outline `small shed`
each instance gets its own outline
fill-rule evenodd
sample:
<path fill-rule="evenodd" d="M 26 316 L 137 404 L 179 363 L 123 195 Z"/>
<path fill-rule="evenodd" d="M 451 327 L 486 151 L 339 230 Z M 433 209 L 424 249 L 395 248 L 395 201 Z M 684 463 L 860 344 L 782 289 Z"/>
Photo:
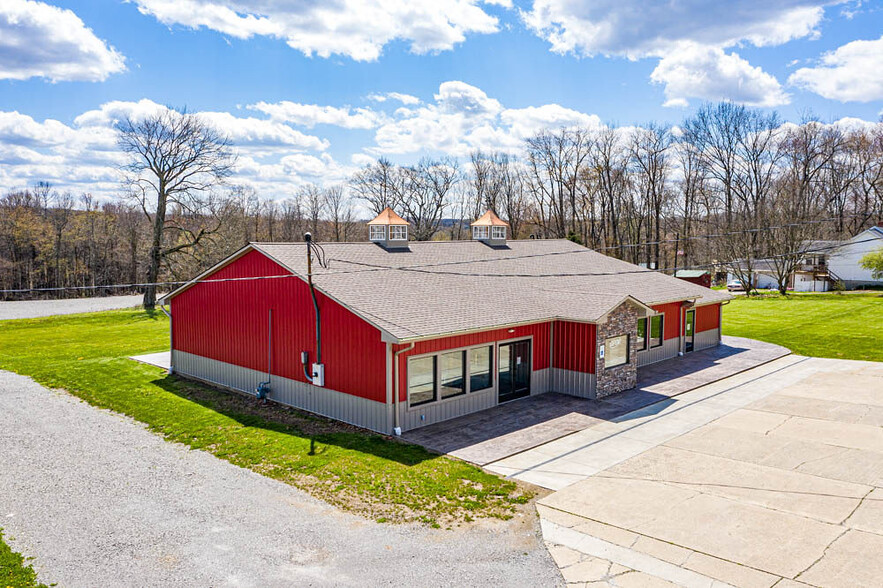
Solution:
<path fill-rule="evenodd" d="M 675 277 L 689 282 L 709 288 L 711 287 L 711 274 L 706 270 L 683 270 L 676 270 Z"/>

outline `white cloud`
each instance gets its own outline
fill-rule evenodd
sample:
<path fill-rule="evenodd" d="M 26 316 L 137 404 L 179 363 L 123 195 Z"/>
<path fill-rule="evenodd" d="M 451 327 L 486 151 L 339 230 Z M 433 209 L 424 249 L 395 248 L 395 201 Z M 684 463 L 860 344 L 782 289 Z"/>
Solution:
<path fill-rule="evenodd" d="M 40 2 L 28 0 L 3 0 L 0 4 L 0 79 L 24 80 L 35 77 L 41 77 L 54 81 L 103 81 L 110 75 L 125 70 L 124 57 L 94 34 L 74 12 Z"/>
<path fill-rule="evenodd" d="M 377 93 L 369 94 L 366 98 L 373 101 L 382 103 L 388 100 L 393 100 L 398 101 L 405 105 L 415 105 L 421 102 L 419 98 L 415 96 L 407 94 L 395 92 L 388 92 L 383 94 Z"/>
<path fill-rule="evenodd" d="M 816 93 L 826 98 L 842 101 L 855 101 L 864 102 L 883 99 L 883 77 L 880 72 L 883 71 L 883 37 L 876 40 L 858 40 L 848 43 L 821 57 L 819 66 L 800 68 L 789 77 L 790 84 Z"/>
<path fill-rule="evenodd" d="M 590 56 L 598 54 L 636 59 L 651 56 L 660 57 L 673 46 L 685 41 L 709 46 L 731 47 L 744 40 L 758 46 L 775 45 L 814 34 L 823 14 L 824 0 L 788 0 L 776 2 L 765 0 L 734 0 L 730 2 L 709 2 L 705 0 L 684 0 L 677 2 L 645 2 L 641 0 L 600 0 L 589 2 L 578 0 L 534 0 L 532 8 L 522 13 L 523 20 L 539 35 L 550 43 L 553 51 Z"/>
<path fill-rule="evenodd" d="M 476 0 L 415 0 L 390 2 L 386 0 L 305 0 L 294 2 L 263 0 L 134 0 L 142 13 L 151 15 L 167 25 L 178 24 L 194 28 L 204 27 L 241 39 L 258 35 L 283 39 L 292 47 L 309 56 L 315 54 L 323 58 L 338 53 L 363 62 L 378 59 L 384 46 L 394 40 L 408 41 L 415 54 L 447 50 L 464 41 L 468 33 L 496 33 L 498 20 L 484 11 Z"/>
<path fill-rule="evenodd" d="M 380 127 L 375 136 L 376 145 L 368 150 L 371 155 L 431 152 L 465 157 L 473 149 L 496 150 L 516 152 L 523 148 L 523 140 L 546 128 L 602 125 L 597 116 L 583 113 L 554 104 L 516 109 L 509 109 L 477 87 L 458 81 L 449 81 L 441 84 L 434 103 L 415 108 L 399 108 L 394 114 L 395 118 Z M 367 163 L 368 159 L 362 158 L 356 163 Z"/>
<path fill-rule="evenodd" d="M 301 150 L 325 150 L 329 145 L 328 140 L 305 134 L 277 121 L 260 119 L 251 117 L 245 118 L 236 117 L 226 112 L 204 112 L 199 115 L 228 135 L 234 145 L 241 147 L 264 148 L 269 147 L 274 148 L 283 147 Z"/>
<path fill-rule="evenodd" d="M 47 181 L 62 189 L 87 192 L 106 197 L 118 192 L 120 188 L 119 166 L 125 162 L 125 157 L 118 149 L 113 125 L 126 118 L 138 119 L 167 108 L 148 99 L 135 102 L 113 101 L 77 116 L 71 125 L 52 119 L 40 121 L 19 112 L 0 112 L 0 189 L 5 190 L 24 187 L 38 181 Z M 230 138 L 240 156 L 237 166 L 236 179 L 252 186 L 270 197 L 292 195 L 297 187 L 307 181 L 341 177 L 354 168 L 339 165 L 325 151 L 330 145 L 326 139 L 302 133 L 283 121 L 250 117 L 237 117 L 227 112 L 199 112 L 201 117 Z"/>
<path fill-rule="evenodd" d="M 521 12 L 522 19 L 537 35 L 549 42 L 552 52 L 588 57 L 602 55 L 608 57 L 622 57 L 632 60 L 653 58 L 661 60 L 652 77 L 654 82 L 665 84 L 666 106 L 686 105 L 689 98 L 726 99 L 751 104 L 768 106 L 787 103 L 787 97 L 774 77 L 735 54 L 723 51 L 748 43 L 758 47 L 780 45 L 794 39 L 818 36 L 817 28 L 824 14 L 823 6 L 842 0 L 787 0 L 776 2 L 765 0 L 736 0 L 729 2 L 709 2 L 705 0 L 684 0 L 677 2 L 645 2 L 641 0 L 600 0 L 589 2 L 578 0 L 534 0 L 531 8 Z"/>
<path fill-rule="evenodd" d="M 688 98 L 699 98 L 705 100 L 730 100 L 753 106 L 772 107 L 789 103 L 789 98 L 775 77 L 750 64 L 735 53 L 725 53 L 722 49 L 685 43 L 677 50 L 661 59 L 651 75 L 651 81 L 665 86 L 666 106 L 688 106 Z"/>
<path fill-rule="evenodd" d="M 363 153 L 356 153 L 351 156 L 350 160 L 355 166 L 362 167 L 372 164 L 376 161 L 376 157 Z"/>
<path fill-rule="evenodd" d="M 248 109 L 260 111 L 276 120 L 311 128 L 318 124 L 332 125 L 352 129 L 370 129 L 376 127 L 383 120 L 383 115 L 367 108 L 357 108 L 326 106 L 311 104 L 303 104 L 286 101 L 275 103 L 260 102 L 253 105 L 248 105 Z"/>

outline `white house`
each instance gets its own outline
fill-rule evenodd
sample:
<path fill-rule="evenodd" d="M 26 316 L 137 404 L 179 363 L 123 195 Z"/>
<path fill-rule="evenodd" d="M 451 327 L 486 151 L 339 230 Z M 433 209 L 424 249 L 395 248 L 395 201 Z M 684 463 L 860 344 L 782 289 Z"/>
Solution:
<path fill-rule="evenodd" d="M 878 225 L 870 228 L 858 234 L 851 239 L 844 241 L 842 246 L 829 252 L 827 263 L 832 274 L 844 282 L 847 289 L 851 289 L 863 286 L 883 286 L 883 280 L 873 280 L 871 271 L 861 267 L 860 262 L 861 258 L 867 254 L 883 248 L 883 227 Z"/>
<path fill-rule="evenodd" d="M 830 290 L 834 284 L 841 282 L 846 289 L 853 289 L 865 286 L 883 286 L 883 280 L 873 280 L 870 271 L 861 267 L 860 261 L 866 254 L 883 248 L 883 225 L 870 228 L 845 241 L 814 241 L 808 249 L 806 256 L 797 267 L 791 276 L 788 285 L 789 290 L 800 292 L 822 292 Z M 760 289 L 777 289 L 777 282 L 771 263 L 767 260 L 759 260 L 755 263 L 754 278 L 754 287 Z M 734 274 L 728 273 L 727 278 L 728 283 L 738 280 Z"/>

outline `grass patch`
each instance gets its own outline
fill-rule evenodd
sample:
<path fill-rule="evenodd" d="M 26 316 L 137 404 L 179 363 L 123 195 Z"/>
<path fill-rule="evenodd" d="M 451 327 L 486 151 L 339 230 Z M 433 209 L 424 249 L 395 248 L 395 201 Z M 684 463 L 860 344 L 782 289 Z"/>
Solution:
<path fill-rule="evenodd" d="M 27 375 L 45 386 L 64 389 L 94 405 L 129 415 L 166 438 L 211 453 L 230 462 L 293 485 L 338 506 L 377 520 L 396 522 L 418 521 L 431 526 L 449 525 L 484 517 L 508 518 L 533 497 L 527 489 L 470 465 L 434 454 L 416 446 L 313 415 L 207 387 L 165 374 L 161 369 L 133 362 L 126 357 L 168 348 L 168 321 L 162 313 L 127 310 L 3 322 L 0 326 L 0 368 Z"/>
<path fill-rule="evenodd" d="M 883 348 L 880 329 L 883 322 L 883 297 L 879 293 L 850 292 L 846 293 L 793 293 L 783 296 L 776 294 L 746 297 L 740 295 L 724 306 L 723 334 L 751 338 L 781 345 L 800 355 L 844 359 L 883 361 Z"/>
<path fill-rule="evenodd" d="M 36 574 L 32 567 L 22 555 L 14 551 L 3 539 L 2 529 L 0 529 L 0 587 L 11 588 L 48 588 L 48 586 L 37 581 Z"/>

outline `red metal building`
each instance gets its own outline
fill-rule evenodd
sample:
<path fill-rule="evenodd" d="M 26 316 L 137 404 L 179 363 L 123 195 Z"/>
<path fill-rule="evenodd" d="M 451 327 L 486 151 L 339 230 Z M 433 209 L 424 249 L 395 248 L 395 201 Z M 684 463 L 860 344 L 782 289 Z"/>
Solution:
<path fill-rule="evenodd" d="M 407 430 L 487 408 L 528 395 L 553 391 L 594 399 L 633 387 L 639 367 L 720 343 L 720 304 L 730 296 L 610 258 L 565 240 L 506 241 L 506 224 L 490 213 L 475 224 L 470 242 L 408 242 L 406 221 L 387 210 L 370 224 L 371 243 L 323 243 L 326 267 L 308 263 L 307 243 L 253 243 L 164 298 L 172 314 L 172 369 L 177 374 L 238 391 L 266 394 L 269 399 L 384 433 Z"/>

